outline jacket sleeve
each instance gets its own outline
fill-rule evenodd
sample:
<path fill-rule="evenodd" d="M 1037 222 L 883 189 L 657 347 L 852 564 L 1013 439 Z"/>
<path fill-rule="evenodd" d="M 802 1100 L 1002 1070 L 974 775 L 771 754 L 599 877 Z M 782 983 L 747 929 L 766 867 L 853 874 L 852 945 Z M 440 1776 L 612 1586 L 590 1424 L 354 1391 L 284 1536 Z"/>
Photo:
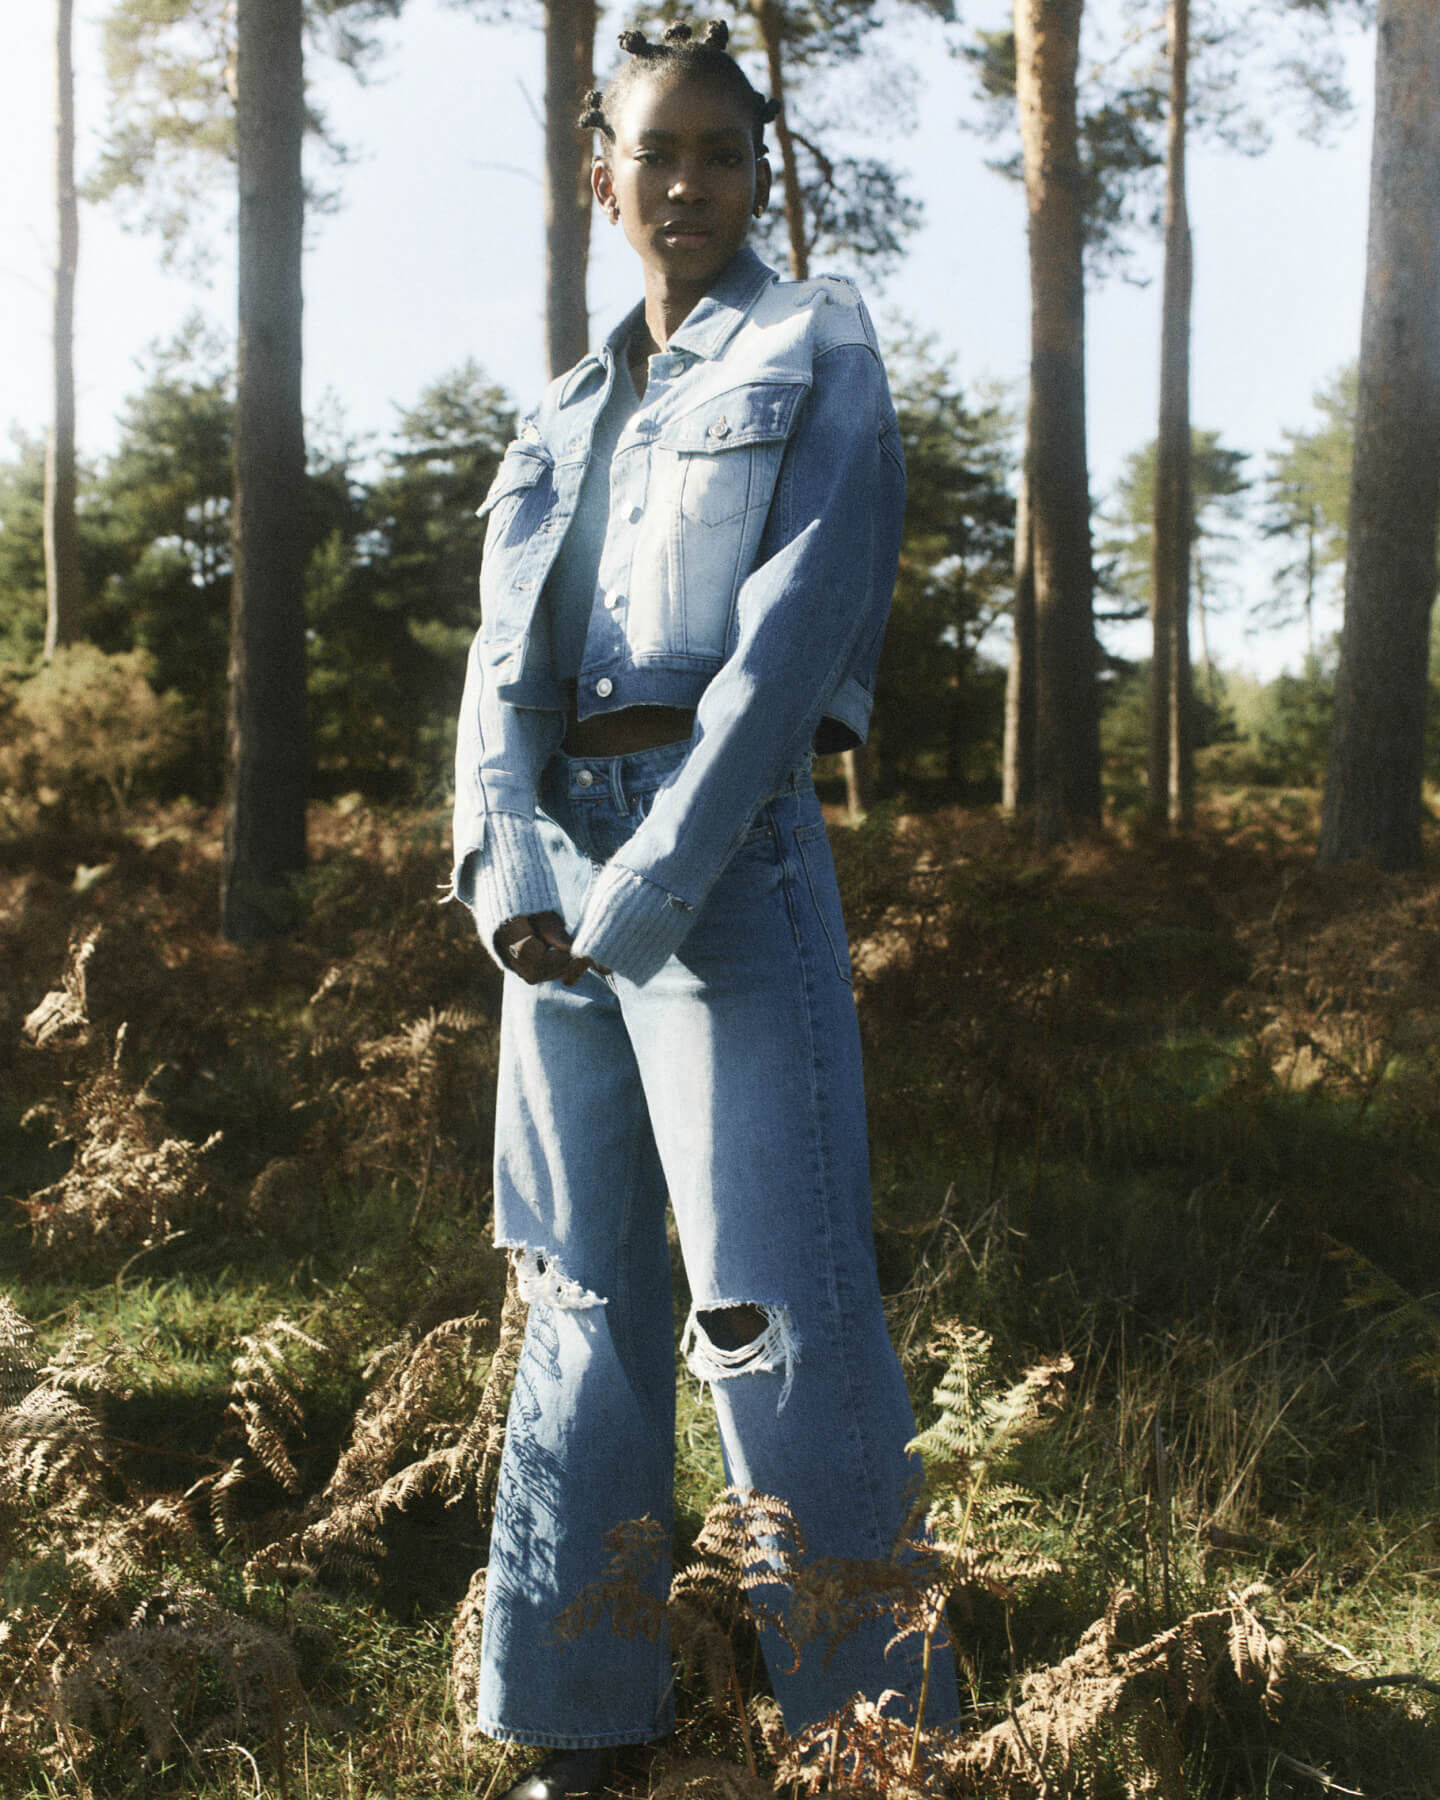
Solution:
<path fill-rule="evenodd" d="M 904 505 L 903 453 L 882 365 L 871 342 L 843 342 L 816 355 L 811 389 L 786 447 L 756 565 L 739 589 L 729 655 L 700 698 L 689 756 L 637 831 L 594 882 L 574 937 L 575 952 L 638 983 L 649 979 L 681 945 L 704 898 L 760 808 L 810 750 L 821 715 L 862 649 L 882 634 L 894 583 Z"/>
<path fill-rule="evenodd" d="M 498 966 L 504 967 L 494 942 L 496 932 L 508 919 L 531 913 L 562 910 L 556 884 L 535 825 L 535 807 L 540 771 L 564 735 L 564 715 L 548 710 L 520 707 L 497 699 L 494 664 L 497 651 L 480 632 L 471 645 L 457 734 L 452 893 L 471 910 L 483 941 Z"/>

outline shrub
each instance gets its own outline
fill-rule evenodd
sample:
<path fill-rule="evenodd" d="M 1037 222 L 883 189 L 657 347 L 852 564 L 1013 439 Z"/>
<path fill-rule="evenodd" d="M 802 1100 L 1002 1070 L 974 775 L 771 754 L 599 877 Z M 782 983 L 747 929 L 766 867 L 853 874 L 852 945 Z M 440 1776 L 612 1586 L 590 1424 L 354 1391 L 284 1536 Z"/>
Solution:
<path fill-rule="evenodd" d="M 62 822 L 126 809 L 137 792 L 176 764 L 188 742 L 183 707 L 176 694 L 157 694 L 148 680 L 154 664 L 144 651 L 107 654 L 86 643 L 62 649 L 35 674 L 0 686 L 0 808 L 12 823 Z"/>

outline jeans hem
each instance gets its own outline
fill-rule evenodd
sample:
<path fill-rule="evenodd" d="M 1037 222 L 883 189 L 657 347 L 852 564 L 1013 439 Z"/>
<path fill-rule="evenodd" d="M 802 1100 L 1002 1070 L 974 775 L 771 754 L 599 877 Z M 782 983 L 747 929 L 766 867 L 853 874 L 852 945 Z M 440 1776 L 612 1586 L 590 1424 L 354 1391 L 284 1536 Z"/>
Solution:
<path fill-rule="evenodd" d="M 583 1749 L 619 1748 L 657 1741 L 672 1734 L 675 1720 L 670 1715 L 668 1722 L 609 1733 L 576 1734 L 552 1733 L 520 1727 L 513 1728 L 481 1718 L 476 1721 L 477 1727 L 484 1735 L 499 1742 L 525 1744 L 540 1748 Z"/>

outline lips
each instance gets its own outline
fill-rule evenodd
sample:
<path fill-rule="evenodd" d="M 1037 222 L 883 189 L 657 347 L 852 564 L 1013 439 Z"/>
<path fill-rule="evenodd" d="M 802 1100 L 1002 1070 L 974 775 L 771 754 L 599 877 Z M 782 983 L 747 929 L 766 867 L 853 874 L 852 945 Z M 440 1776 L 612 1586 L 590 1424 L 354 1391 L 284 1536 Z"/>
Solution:
<path fill-rule="evenodd" d="M 661 236 L 666 244 L 678 248 L 694 248 L 703 247 L 709 240 L 711 233 L 709 228 L 685 222 L 670 221 L 661 226 Z"/>

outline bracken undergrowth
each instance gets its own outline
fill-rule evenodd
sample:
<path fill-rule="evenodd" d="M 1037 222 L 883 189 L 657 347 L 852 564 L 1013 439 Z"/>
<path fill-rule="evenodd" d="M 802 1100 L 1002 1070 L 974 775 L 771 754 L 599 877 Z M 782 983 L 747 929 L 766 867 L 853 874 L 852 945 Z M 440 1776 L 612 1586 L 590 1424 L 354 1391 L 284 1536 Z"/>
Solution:
<path fill-rule="evenodd" d="M 729 1795 L 831 1791 L 968 1796 L 1431 1796 L 1440 1791 L 1436 1380 L 1439 1367 L 1440 883 L 1315 865 L 1297 806 L 1229 795 L 1181 840 L 1106 840 L 1042 858 L 987 816 L 887 812 L 833 834 L 847 900 L 869 1080 L 879 1253 L 894 1335 L 915 1396 L 927 1485 L 889 1563 L 848 1567 L 811 1559 L 782 1502 L 723 1489 L 709 1405 L 682 1393 L 676 1535 L 644 1519 L 617 1524 L 611 1573 L 560 1622 L 563 1632 L 666 1632 L 676 1656 L 680 1727 L 673 1742 L 622 1765 L 621 1791 Z M 452 1796 L 498 1790 L 520 1759 L 472 1732 L 488 1514 L 525 1309 L 484 1240 L 499 992 L 460 908 L 437 905 L 441 821 L 344 804 L 317 812 L 296 933 L 242 954 L 212 935 L 217 843 L 210 821 L 182 807 L 85 833 L 0 840 L 0 1193 L 0 1791 L 10 1796 Z M 783 1661 L 880 1617 L 928 1668 L 948 1635 L 960 1674 L 958 1729 L 934 1728 L 956 1704 L 929 1684 L 919 1721 L 873 1700 L 789 1740 L 768 1690 L 763 1651 Z"/>

